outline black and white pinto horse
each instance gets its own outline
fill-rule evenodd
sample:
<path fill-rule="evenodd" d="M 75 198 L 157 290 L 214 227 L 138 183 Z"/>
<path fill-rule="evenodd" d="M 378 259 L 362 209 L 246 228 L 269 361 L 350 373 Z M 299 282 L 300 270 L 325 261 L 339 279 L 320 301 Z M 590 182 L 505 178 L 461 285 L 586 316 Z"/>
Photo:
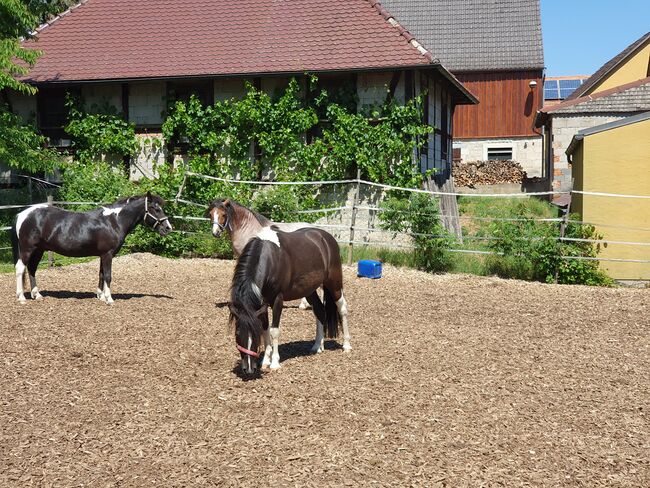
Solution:
<path fill-rule="evenodd" d="M 278 348 L 280 319 L 284 301 L 307 297 L 317 321 L 317 335 L 312 351 L 322 350 L 325 326 L 328 337 L 337 337 L 339 322 L 343 330 L 343 350 L 347 352 L 351 349 L 347 317 L 348 312 L 346 300 L 343 295 L 342 270 L 338 243 L 329 233 L 317 228 L 306 228 L 290 232 L 283 232 L 267 228 L 248 242 L 238 260 L 231 287 L 230 322 L 235 325 L 236 347 L 240 352 L 243 373 L 250 375 L 258 371 L 257 359 L 263 335 L 265 347 L 262 368 L 278 369 L 280 365 Z M 268 306 L 272 308 L 272 322 L 269 327 Z M 319 297 L 316 290 L 323 287 L 323 302 Z"/>
<path fill-rule="evenodd" d="M 16 275 L 16 295 L 21 304 L 26 302 L 23 286 L 25 269 L 28 269 L 32 299 L 43 299 L 36 284 L 35 274 L 39 263 L 45 251 L 53 251 L 62 255 L 74 257 L 100 256 L 99 282 L 97 292 L 97 297 L 108 304 L 114 304 L 110 289 L 112 274 L 112 259 L 120 250 L 127 235 L 140 223 L 144 223 L 163 236 L 171 232 L 172 227 L 163 210 L 164 202 L 162 198 L 148 194 L 121 199 L 112 204 L 86 212 L 73 212 L 42 204 L 31 206 L 18 214 L 12 230 L 12 244 Z"/>

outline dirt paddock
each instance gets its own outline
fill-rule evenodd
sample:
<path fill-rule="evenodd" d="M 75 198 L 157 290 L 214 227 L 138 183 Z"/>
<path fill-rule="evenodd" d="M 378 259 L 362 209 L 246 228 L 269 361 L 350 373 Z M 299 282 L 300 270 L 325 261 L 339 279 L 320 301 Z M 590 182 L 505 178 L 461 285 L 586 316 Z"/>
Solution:
<path fill-rule="evenodd" d="M 316 328 L 311 313 L 288 303 L 282 319 L 281 369 L 248 382 L 236 375 L 239 355 L 227 327 L 227 296 L 234 262 L 213 260 L 169 260 L 146 254 L 118 257 L 113 266 L 115 306 L 110 307 L 94 299 L 98 262 L 40 271 L 38 277 L 45 300 L 20 306 L 14 299 L 15 281 L 13 274 L 0 274 L 0 486 L 431 486 L 631 486 L 650 487 L 650 290 L 555 286 L 458 275 L 433 276 L 386 266 L 381 280 L 358 279 L 351 267 L 345 273 L 353 351 L 347 355 L 332 341 L 322 355 L 308 355 Z"/>

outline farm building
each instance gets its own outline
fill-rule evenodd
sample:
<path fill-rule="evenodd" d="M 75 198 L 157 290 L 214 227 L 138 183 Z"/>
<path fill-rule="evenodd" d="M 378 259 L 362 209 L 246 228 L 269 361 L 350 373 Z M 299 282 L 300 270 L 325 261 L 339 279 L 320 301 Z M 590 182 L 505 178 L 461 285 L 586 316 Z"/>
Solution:
<path fill-rule="evenodd" d="M 553 176 L 553 189 L 558 190 L 569 190 L 572 178 L 571 169 L 565 153 L 574 136 L 578 131 L 622 119 L 645 111 L 650 110 L 650 32 L 637 40 L 616 56 L 606 63 L 561 103 L 544 107 L 538 113 L 535 119 L 535 127 L 544 129 L 545 136 L 545 166 L 549 167 Z"/>
<path fill-rule="evenodd" d="M 558 104 L 562 102 L 586 81 L 590 77 L 585 75 L 575 75 L 571 76 L 546 76 L 544 83 L 544 107 L 550 107 Z"/>
<path fill-rule="evenodd" d="M 66 147 L 71 143 L 63 128 L 66 122 L 65 98 L 67 93 L 79 94 L 89 106 L 95 103 L 107 103 L 123 113 L 141 135 L 161 138 L 161 126 L 170 102 L 195 94 L 206 103 L 243 95 L 246 81 L 270 94 L 284 87 L 293 76 L 306 83 L 306 73 L 317 74 L 321 88 L 354 93 L 358 112 L 381 104 L 389 98 L 403 102 L 427 90 L 425 117 L 437 129 L 419 156 L 422 168 L 449 169 L 452 161 L 452 121 L 456 106 L 476 103 L 477 99 L 441 64 L 436 53 L 426 49 L 375 0 L 355 0 L 271 2 L 260 0 L 209 2 L 199 0 L 163 2 L 152 9 L 140 3 L 109 0 L 87 0 L 38 29 L 36 40 L 25 43 L 44 52 L 25 80 L 40 89 L 36 98 L 12 94 L 13 110 L 28 119 L 34 113 L 39 129 L 58 147 Z M 151 161 L 141 154 L 135 164 L 151 172 Z M 156 158 L 166 157 L 161 151 Z"/>
<path fill-rule="evenodd" d="M 494 159 L 513 159 L 520 163 L 530 176 L 546 176 L 542 163 L 542 135 L 532 128 L 535 114 L 542 106 L 544 66 L 540 8 L 539 0 L 471 0 L 451 2 L 447 0 L 383 0 L 385 7 L 436 56 L 480 101 L 478 105 L 457 107 L 454 119 L 454 143 L 455 159 L 470 161 Z"/>
<path fill-rule="evenodd" d="M 572 173 L 575 180 L 574 189 L 581 192 L 612 193 L 625 195 L 644 196 L 646 198 L 619 198 L 577 193 L 572 200 L 572 211 L 579 213 L 583 221 L 594 223 L 597 229 L 610 243 L 600 251 L 603 258 L 650 261 L 650 197 L 650 110 L 643 113 L 579 131 L 572 140 L 566 152 L 572 167 Z M 623 280 L 650 280 L 650 263 L 603 261 L 601 265 L 612 278 Z"/>

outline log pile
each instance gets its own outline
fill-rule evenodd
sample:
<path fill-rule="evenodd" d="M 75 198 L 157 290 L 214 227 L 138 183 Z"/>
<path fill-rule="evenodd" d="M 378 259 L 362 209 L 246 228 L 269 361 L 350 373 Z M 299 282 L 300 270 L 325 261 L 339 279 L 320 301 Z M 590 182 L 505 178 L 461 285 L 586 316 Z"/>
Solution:
<path fill-rule="evenodd" d="M 463 162 L 453 161 L 452 170 L 455 186 L 472 187 L 486 185 L 492 185 L 508 183 L 522 183 L 526 177 L 526 173 L 518 162 L 507 160 L 490 160 L 486 161 Z"/>

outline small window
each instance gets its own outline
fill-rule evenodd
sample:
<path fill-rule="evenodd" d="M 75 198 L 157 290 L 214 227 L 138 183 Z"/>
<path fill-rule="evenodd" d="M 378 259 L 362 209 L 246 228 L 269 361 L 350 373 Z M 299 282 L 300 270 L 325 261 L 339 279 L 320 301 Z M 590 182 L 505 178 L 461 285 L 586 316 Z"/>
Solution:
<path fill-rule="evenodd" d="M 206 80 L 202 81 L 187 81 L 169 82 L 167 95 L 170 105 L 172 105 L 177 101 L 188 101 L 193 94 L 199 99 L 204 106 L 212 105 L 214 102 L 214 92 L 212 80 Z"/>
<path fill-rule="evenodd" d="M 487 160 L 513 160 L 513 152 L 512 147 L 493 147 L 487 149 Z"/>

